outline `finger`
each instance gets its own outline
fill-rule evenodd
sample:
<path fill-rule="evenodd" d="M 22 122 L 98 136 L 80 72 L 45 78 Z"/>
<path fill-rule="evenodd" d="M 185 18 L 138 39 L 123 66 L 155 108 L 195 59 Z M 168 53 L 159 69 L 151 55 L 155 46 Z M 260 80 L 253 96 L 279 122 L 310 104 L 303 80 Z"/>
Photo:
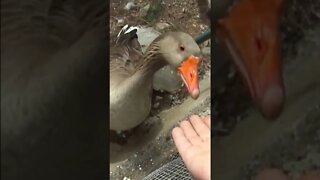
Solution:
<path fill-rule="evenodd" d="M 210 137 L 210 129 L 200 117 L 198 116 L 192 115 L 194 116 L 191 116 L 190 120 L 196 132 L 200 137 L 203 141 L 205 141 L 209 139 Z"/>
<path fill-rule="evenodd" d="M 192 126 L 190 122 L 185 120 L 180 123 L 180 126 L 184 134 L 191 144 L 195 145 L 201 143 L 202 140 L 201 139 L 198 135 L 195 130 Z"/>
<path fill-rule="evenodd" d="M 190 145 L 191 146 L 193 145 L 188 141 L 183 132 L 181 128 L 177 127 L 172 130 L 172 134 L 174 142 L 178 150 L 182 157 L 184 152 L 184 151 L 188 149 L 189 149 Z"/>
<path fill-rule="evenodd" d="M 210 115 L 207 116 L 203 118 L 203 119 L 205 123 L 209 128 L 210 130 L 211 128 L 211 119 Z"/>

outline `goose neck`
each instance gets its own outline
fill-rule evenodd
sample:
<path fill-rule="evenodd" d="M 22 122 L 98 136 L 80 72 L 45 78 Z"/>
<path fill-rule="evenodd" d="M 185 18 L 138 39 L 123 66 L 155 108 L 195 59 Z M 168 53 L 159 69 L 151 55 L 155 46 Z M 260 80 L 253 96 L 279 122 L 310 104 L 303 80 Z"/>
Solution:
<path fill-rule="evenodd" d="M 167 64 L 161 52 L 160 51 L 160 47 L 155 44 L 153 44 L 146 52 L 144 58 L 144 62 L 142 66 L 143 71 L 149 75 L 154 75 L 154 73 L 163 67 Z"/>

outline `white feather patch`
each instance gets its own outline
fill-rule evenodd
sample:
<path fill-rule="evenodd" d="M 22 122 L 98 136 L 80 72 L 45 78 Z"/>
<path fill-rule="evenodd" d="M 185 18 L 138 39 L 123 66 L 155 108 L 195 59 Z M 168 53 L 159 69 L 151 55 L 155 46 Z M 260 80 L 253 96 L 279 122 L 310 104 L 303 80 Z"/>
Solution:
<path fill-rule="evenodd" d="M 123 31 L 124 31 L 124 34 L 126 34 L 136 29 L 136 30 L 140 29 L 138 27 L 130 26 L 130 27 L 127 25 L 125 25 L 120 31 L 117 36 L 118 38 Z"/>

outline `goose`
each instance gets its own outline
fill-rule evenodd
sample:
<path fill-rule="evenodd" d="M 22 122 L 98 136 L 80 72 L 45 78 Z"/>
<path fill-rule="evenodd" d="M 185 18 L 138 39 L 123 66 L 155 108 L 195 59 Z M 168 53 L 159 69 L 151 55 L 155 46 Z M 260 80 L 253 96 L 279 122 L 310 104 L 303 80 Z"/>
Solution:
<path fill-rule="evenodd" d="M 239 73 L 243 81 L 250 93 L 252 101 L 264 117 L 270 120 L 276 120 L 283 110 L 285 101 L 285 91 L 282 72 L 282 60 L 280 40 L 280 21 L 285 0 L 230 0 L 216 1 L 212 11 L 210 7 L 211 0 L 198 0 L 198 4 L 201 16 L 203 20 L 210 18 L 214 27 L 219 41 L 229 52 L 232 61 Z M 217 59 L 217 62 L 222 64 L 221 59 Z"/>
<path fill-rule="evenodd" d="M 264 0 L 241 0 L 235 5 L 231 9 L 228 15 L 218 20 L 217 31 L 218 36 L 230 53 L 233 61 L 237 68 L 243 80 L 247 85 L 254 103 L 258 106 L 258 108 L 264 117 L 273 120 L 279 116 L 283 109 L 285 100 L 285 93 L 282 72 L 282 62 L 280 39 L 280 20 L 281 14 L 285 0 L 272 0 L 268 1 Z"/>
<path fill-rule="evenodd" d="M 71 177 L 78 179 L 98 179 L 105 174 L 105 167 L 102 167 L 107 157 L 105 143 L 107 139 L 105 138 L 107 122 L 106 111 L 106 96 L 107 80 L 105 68 L 108 62 L 106 62 L 106 21 L 107 3 L 103 0 L 94 1 L 52 0 L 21 1 L 1 0 L 1 126 L 1 179 L 48 179 L 67 179 Z"/>
<path fill-rule="evenodd" d="M 183 32 L 173 31 L 165 33 L 156 38 L 149 46 L 144 54 L 142 53 L 137 34 L 137 28 L 126 25 L 120 31 L 117 37 L 114 45 L 110 49 L 110 109 L 110 129 L 118 131 L 128 130 L 134 128 L 145 120 L 149 114 L 151 108 L 152 82 L 153 76 L 157 70 L 168 64 L 177 69 L 189 93 L 193 99 L 197 99 L 200 93 L 198 82 L 198 65 L 200 61 L 200 48 L 191 36 Z"/>

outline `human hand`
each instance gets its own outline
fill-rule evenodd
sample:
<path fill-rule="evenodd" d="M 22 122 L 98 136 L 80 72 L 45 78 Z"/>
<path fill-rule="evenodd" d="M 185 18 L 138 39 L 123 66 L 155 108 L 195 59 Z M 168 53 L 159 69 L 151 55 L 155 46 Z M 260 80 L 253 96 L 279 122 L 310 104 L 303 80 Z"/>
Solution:
<path fill-rule="evenodd" d="M 202 118 L 198 116 L 194 115 L 190 117 L 190 121 L 185 120 L 180 123 L 179 127 L 175 127 L 172 131 L 172 135 L 176 146 L 186 166 L 190 172 L 192 176 L 196 179 L 205 180 L 210 180 L 210 154 L 211 144 L 210 116 Z"/>

